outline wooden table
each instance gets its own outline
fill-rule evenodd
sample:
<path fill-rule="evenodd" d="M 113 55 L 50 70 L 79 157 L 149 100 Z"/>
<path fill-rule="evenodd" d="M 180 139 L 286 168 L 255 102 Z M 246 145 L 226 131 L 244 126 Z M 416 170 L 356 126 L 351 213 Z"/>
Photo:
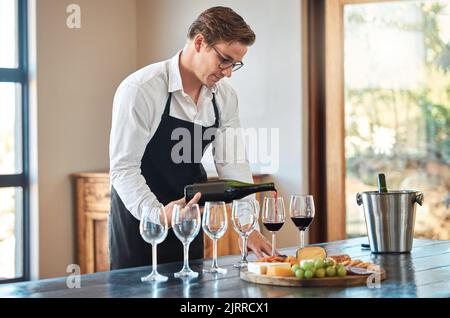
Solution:
<path fill-rule="evenodd" d="M 421 240 L 415 239 L 411 254 L 393 254 L 376 255 L 367 250 L 361 248 L 361 243 L 367 243 L 367 238 L 356 238 L 347 240 L 318 244 L 326 248 L 330 254 L 347 253 L 353 258 L 358 258 L 378 264 L 385 268 L 387 273 L 387 279 L 381 282 L 380 288 L 369 288 L 365 286 L 350 287 L 316 288 L 300 288 L 259 285 L 245 282 L 239 278 L 239 271 L 231 265 L 239 260 L 239 256 L 229 256 L 219 258 L 219 265 L 228 269 L 228 274 L 215 277 L 210 274 L 200 274 L 199 278 L 188 281 L 173 278 L 172 273 L 178 271 L 181 267 L 181 263 L 175 263 L 165 264 L 158 267 L 160 273 L 169 275 L 170 279 L 166 282 L 155 285 L 140 282 L 140 277 L 146 275 L 150 272 L 150 267 L 143 267 L 84 275 L 81 275 L 81 288 L 67 288 L 66 277 L 4 285 L 0 285 L 0 297 L 155 297 L 180 298 L 187 297 L 191 298 L 198 297 L 245 298 L 290 297 L 333 297 L 392 298 L 450 297 L 450 241 Z M 198 260 L 190 262 L 192 270 L 201 272 L 202 267 L 210 265 L 210 260 Z M 294 255 L 295 247 L 280 250 L 285 254 Z"/>

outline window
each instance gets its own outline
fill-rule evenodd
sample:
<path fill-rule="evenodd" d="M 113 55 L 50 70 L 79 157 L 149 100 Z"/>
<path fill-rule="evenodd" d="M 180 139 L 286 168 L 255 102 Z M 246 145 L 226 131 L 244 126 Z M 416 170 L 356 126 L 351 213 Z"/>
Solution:
<path fill-rule="evenodd" d="M 377 186 L 377 172 L 385 172 L 388 188 L 395 190 L 413 189 L 423 191 L 425 198 L 424 205 L 416 212 L 415 237 L 450 240 L 449 222 L 450 174 L 450 0 L 402 1 L 344 5 L 344 82 L 346 187 L 347 233 L 348 237 L 366 235 L 365 221 L 360 209 L 354 202 L 356 192 L 374 190 Z"/>
<path fill-rule="evenodd" d="M 425 0 L 406 1 L 384 0 L 309 0 L 308 4 L 309 56 L 310 180 L 310 190 L 318 202 L 316 219 L 312 233 L 314 242 L 336 240 L 365 235 L 366 230 L 363 212 L 356 204 L 355 196 L 357 192 L 372 190 L 377 187 L 377 173 L 385 172 L 389 189 L 414 189 L 424 192 L 425 201 L 423 207 L 416 207 L 415 237 L 435 239 L 449 239 L 450 173 L 450 0 Z"/>
<path fill-rule="evenodd" d="M 0 283 L 29 280 L 29 225 L 29 193 L 28 136 L 28 88 L 27 21 L 27 0 L 0 0 L 0 61 Z"/>

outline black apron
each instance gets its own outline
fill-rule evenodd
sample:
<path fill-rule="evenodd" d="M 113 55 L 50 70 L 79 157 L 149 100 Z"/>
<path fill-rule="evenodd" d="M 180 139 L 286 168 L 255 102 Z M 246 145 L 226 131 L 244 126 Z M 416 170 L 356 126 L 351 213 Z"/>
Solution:
<path fill-rule="evenodd" d="M 214 93 L 212 100 L 215 116 L 214 126 L 206 127 L 170 116 L 170 108 L 172 93 L 169 94 L 159 126 L 147 146 L 141 161 L 141 172 L 145 179 L 147 184 L 160 203 L 165 205 L 184 196 L 184 186 L 194 183 L 207 181 L 206 171 L 200 161 L 208 145 L 214 140 L 214 136 L 219 124 L 219 114 Z M 152 263 L 151 246 L 143 240 L 139 232 L 139 221 L 126 208 L 113 186 L 111 192 L 111 203 L 109 223 L 109 235 L 110 265 L 111 269 L 116 269 L 149 265 Z M 181 242 L 175 235 L 172 229 L 169 229 L 166 240 L 158 245 L 157 259 L 158 263 L 165 263 L 183 260 L 183 247 Z M 181 128 L 181 131 L 189 132 L 191 147 L 190 162 L 174 162 L 171 155 L 175 145 L 181 141 L 173 140 L 172 133 L 176 128 Z M 204 253 L 203 234 L 201 229 L 200 232 L 190 245 L 189 252 L 190 259 L 203 258 Z M 200 151 L 193 149 L 196 144 L 201 147 Z M 209 137 L 204 139 L 204 135 Z M 193 141 L 197 139 L 197 144 Z"/>

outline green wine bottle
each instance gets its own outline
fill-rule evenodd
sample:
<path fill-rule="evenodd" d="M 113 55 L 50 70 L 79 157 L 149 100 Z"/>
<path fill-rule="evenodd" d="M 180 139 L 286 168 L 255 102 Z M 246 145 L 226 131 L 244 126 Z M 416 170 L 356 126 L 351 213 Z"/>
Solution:
<path fill-rule="evenodd" d="M 386 184 L 385 175 L 381 173 L 379 174 L 378 175 L 378 183 L 379 193 L 386 193 L 388 192 Z"/>
<path fill-rule="evenodd" d="M 269 183 L 255 184 L 242 182 L 234 180 L 219 180 L 215 181 L 211 181 L 202 183 L 195 183 L 191 185 L 187 185 L 184 189 L 185 199 L 188 203 L 198 191 L 202 194 L 198 205 L 203 206 L 206 201 L 223 201 L 230 204 L 233 200 L 237 200 L 258 192 L 269 191 L 276 191 L 274 183 Z"/>

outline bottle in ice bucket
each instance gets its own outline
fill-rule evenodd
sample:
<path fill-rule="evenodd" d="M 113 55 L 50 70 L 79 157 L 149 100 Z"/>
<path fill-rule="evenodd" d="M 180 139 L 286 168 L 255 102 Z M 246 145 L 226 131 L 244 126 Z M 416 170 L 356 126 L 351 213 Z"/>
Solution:
<path fill-rule="evenodd" d="M 223 201 L 230 204 L 233 200 L 237 200 L 258 192 L 271 191 L 276 192 L 274 183 L 267 183 L 255 184 L 242 182 L 234 180 L 217 180 L 215 181 L 210 181 L 202 183 L 195 183 L 191 185 L 187 185 L 184 189 L 184 191 L 186 202 L 189 202 L 197 192 L 201 192 L 201 198 L 198 205 L 203 205 L 207 201 Z"/>

